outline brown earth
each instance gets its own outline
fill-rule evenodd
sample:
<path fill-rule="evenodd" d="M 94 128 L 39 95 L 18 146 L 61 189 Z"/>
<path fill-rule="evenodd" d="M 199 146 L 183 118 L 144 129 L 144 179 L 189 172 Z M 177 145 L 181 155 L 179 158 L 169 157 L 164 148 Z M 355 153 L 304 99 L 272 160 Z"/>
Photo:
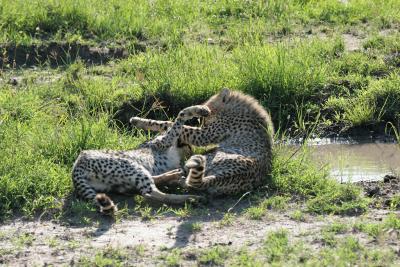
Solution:
<path fill-rule="evenodd" d="M 181 250 L 183 257 L 183 266 L 195 265 L 200 250 L 219 246 L 226 247 L 233 251 L 237 251 L 244 247 L 253 252 L 263 246 L 267 233 L 283 229 L 287 230 L 291 244 L 301 242 L 314 251 L 319 251 L 326 246 L 321 234 L 334 223 L 342 224 L 348 229 L 337 234 L 335 238 L 339 239 L 349 236 L 356 238 L 365 248 L 378 249 L 383 246 L 387 249 L 391 249 L 400 255 L 399 231 L 395 230 L 391 231 L 385 238 L 379 240 L 357 230 L 353 227 L 357 222 L 368 223 L 378 223 L 382 221 L 391 213 L 400 216 L 400 211 L 391 211 L 384 209 L 371 209 L 365 215 L 357 216 L 315 215 L 304 213 L 302 219 L 293 217 L 294 212 L 305 209 L 302 204 L 290 204 L 286 210 L 269 210 L 258 220 L 251 219 L 246 214 L 245 209 L 254 205 L 249 198 L 243 198 L 239 204 L 235 205 L 236 199 L 217 199 L 205 208 L 184 216 L 179 216 L 170 214 L 156 215 L 147 220 L 136 216 L 130 216 L 117 221 L 109 217 L 105 217 L 92 212 L 93 218 L 86 223 L 82 223 L 82 218 L 71 217 L 53 221 L 36 219 L 30 220 L 16 219 L 0 226 L 0 265 L 15 266 L 79 265 L 85 257 L 93 258 L 97 254 L 110 248 L 123 251 L 128 255 L 126 264 L 135 266 L 156 265 L 163 265 L 161 257 L 165 252 L 177 248 Z M 228 222 L 222 217 L 229 210 L 234 215 L 233 220 Z M 193 225 L 198 225 L 198 229 L 194 230 Z"/>

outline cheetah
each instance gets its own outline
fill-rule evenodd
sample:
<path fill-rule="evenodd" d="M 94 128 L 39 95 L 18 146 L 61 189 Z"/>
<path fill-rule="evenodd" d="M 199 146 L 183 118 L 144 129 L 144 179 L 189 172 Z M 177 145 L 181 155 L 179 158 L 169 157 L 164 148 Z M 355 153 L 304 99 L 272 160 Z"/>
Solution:
<path fill-rule="evenodd" d="M 84 199 L 94 202 L 100 209 L 101 213 L 113 214 L 117 211 L 117 207 L 105 192 L 127 193 L 133 190 L 138 190 L 144 197 L 166 203 L 178 204 L 190 200 L 199 200 L 201 196 L 191 195 L 184 195 L 166 194 L 158 190 L 157 185 L 165 183 L 169 180 L 178 178 L 182 176 L 182 172 L 179 168 L 183 154 L 188 151 L 188 145 L 178 145 L 178 138 L 185 121 L 194 117 L 202 117 L 207 116 L 210 112 L 208 108 L 204 106 L 192 106 L 181 111 L 175 121 L 170 126 L 166 133 L 140 145 L 138 149 L 125 151 L 95 150 L 88 150 L 82 151 L 76 160 L 72 169 L 72 179 L 77 195 Z"/>
<path fill-rule="evenodd" d="M 212 97 L 202 105 L 210 110 L 210 114 L 203 118 L 205 123 L 200 127 L 183 126 L 180 133 L 180 142 L 196 146 L 207 146 L 213 144 L 218 144 L 215 148 L 204 155 L 192 155 L 185 165 L 188 175 L 175 182 L 187 188 L 198 190 L 215 195 L 229 195 L 252 190 L 261 185 L 263 181 L 271 171 L 272 166 L 272 150 L 274 130 L 269 113 L 252 97 L 237 91 L 225 89 Z M 172 122 L 151 120 L 133 117 L 130 122 L 138 128 L 161 132 L 171 126 Z"/>

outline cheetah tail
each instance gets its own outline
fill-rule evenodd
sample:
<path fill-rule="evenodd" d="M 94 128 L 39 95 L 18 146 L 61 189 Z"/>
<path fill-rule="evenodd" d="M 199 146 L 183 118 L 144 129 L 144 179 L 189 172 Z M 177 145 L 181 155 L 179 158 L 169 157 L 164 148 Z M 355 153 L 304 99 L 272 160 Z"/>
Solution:
<path fill-rule="evenodd" d="M 201 196 L 193 195 L 184 195 L 170 194 L 166 194 L 160 191 L 156 188 L 153 188 L 152 192 L 150 193 L 144 194 L 144 197 L 164 203 L 173 204 L 182 204 L 186 202 L 187 201 L 197 201 L 202 199 L 202 197 Z"/>
<path fill-rule="evenodd" d="M 98 193 L 95 198 L 95 202 L 100 208 L 100 212 L 105 214 L 112 215 L 118 210 L 117 207 L 114 203 L 106 194 L 102 193 Z"/>

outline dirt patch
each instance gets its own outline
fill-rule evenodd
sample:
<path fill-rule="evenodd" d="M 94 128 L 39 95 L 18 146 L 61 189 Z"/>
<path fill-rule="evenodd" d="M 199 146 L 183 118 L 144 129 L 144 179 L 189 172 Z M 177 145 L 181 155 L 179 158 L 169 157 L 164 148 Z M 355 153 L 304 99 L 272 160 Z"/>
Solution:
<path fill-rule="evenodd" d="M 362 43 L 363 40 L 358 38 L 358 37 L 351 34 L 344 34 L 342 35 L 344 42 L 346 51 L 352 52 L 353 51 L 357 51 L 361 49 Z"/>
<path fill-rule="evenodd" d="M 390 237 L 378 243 L 366 234 L 352 230 L 352 226 L 360 221 L 360 217 L 344 216 L 316 216 L 306 213 L 301 220 L 294 219 L 292 214 L 302 208 L 296 204 L 285 210 L 278 211 L 270 210 L 259 220 L 250 220 L 242 208 L 252 203 L 242 203 L 230 221 L 224 220 L 224 212 L 228 206 L 224 200 L 218 200 L 212 209 L 205 209 L 198 213 L 188 217 L 170 216 L 157 216 L 148 221 L 137 217 L 132 217 L 117 222 L 107 217 L 101 217 L 98 213 L 96 219 L 89 225 L 83 225 L 71 224 L 60 221 L 30 221 L 16 220 L 0 226 L 0 240 L 2 244 L 0 251 L 0 264 L 11 265 L 45 265 L 49 264 L 60 265 L 78 265 L 84 257 L 92 258 L 97 254 L 110 248 L 117 251 L 124 251 L 128 253 L 128 265 L 159 265 L 163 254 L 167 251 L 178 249 L 182 252 L 185 264 L 194 265 L 199 251 L 221 246 L 233 251 L 237 251 L 244 247 L 253 252 L 263 246 L 266 236 L 270 233 L 284 229 L 288 234 L 291 243 L 301 242 L 314 251 L 318 251 L 326 245 L 321 235 L 334 224 L 341 224 L 346 230 L 336 237 L 343 238 L 350 235 L 358 240 L 362 245 L 372 249 L 378 248 L 383 244 L 393 250 L 398 249 L 399 242 Z M 384 220 L 390 212 L 386 210 L 372 210 L 361 219 L 363 223 L 377 223 Z"/>
<path fill-rule="evenodd" d="M 37 45 L 4 45 L 0 46 L 0 68 L 15 68 L 28 67 L 36 65 L 42 65 L 47 64 L 52 67 L 56 67 L 80 59 L 89 64 L 102 64 L 106 63 L 112 59 L 121 58 L 126 58 L 129 54 L 127 49 L 123 47 L 93 47 L 85 44 L 75 43 L 66 43 L 50 42 Z M 145 51 L 146 47 L 141 44 L 136 44 L 133 48 L 134 51 Z"/>

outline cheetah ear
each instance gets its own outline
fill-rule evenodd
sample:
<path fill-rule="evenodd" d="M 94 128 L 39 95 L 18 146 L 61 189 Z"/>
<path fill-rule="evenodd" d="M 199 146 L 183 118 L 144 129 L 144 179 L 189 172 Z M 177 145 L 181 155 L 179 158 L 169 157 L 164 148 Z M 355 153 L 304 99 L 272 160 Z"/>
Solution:
<path fill-rule="evenodd" d="M 222 102 L 225 103 L 230 95 L 231 93 L 230 89 L 226 88 L 223 88 L 220 93 L 220 97 L 222 98 Z"/>

